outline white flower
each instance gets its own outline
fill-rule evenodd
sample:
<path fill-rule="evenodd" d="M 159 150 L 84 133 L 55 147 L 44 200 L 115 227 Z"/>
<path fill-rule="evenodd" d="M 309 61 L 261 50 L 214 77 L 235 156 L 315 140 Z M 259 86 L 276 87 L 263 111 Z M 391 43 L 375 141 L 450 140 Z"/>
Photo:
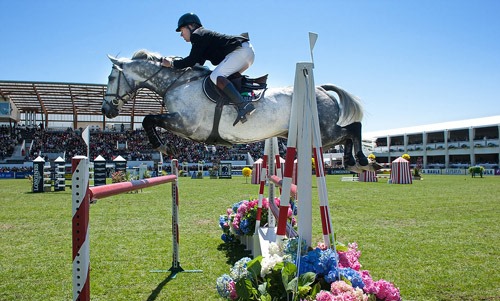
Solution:
<path fill-rule="evenodd" d="M 264 276 L 270 273 L 270 272 L 276 264 L 282 262 L 282 257 L 276 254 L 274 254 L 267 257 L 263 257 L 261 264 L 261 277 L 266 277 Z"/>
<path fill-rule="evenodd" d="M 280 246 L 280 245 L 275 242 L 271 242 L 268 248 L 270 256 L 271 255 L 278 255 L 282 256 L 283 254 L 283 250 Z"/>

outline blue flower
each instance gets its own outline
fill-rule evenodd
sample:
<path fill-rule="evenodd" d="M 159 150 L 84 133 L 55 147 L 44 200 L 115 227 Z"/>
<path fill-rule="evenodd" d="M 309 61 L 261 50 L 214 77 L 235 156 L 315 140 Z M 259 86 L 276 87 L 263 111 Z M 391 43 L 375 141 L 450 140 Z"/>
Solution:
<path fill-rule="evenodd" d="M 242 219 L 239 226 L 241 231 L 244 233 L 242 234 L 248 234 L 250 231 L 250 223 L 248 219 Z"/>
<path fill-rule="evenodd" d="M 318 274 L 326 275 L 332 270 L 336 270 L 337 266 L 338 255 L 331 249 L 327 249 L 325 250 L 320 252 L 320 255 L 318 267 Z"/>
<path fill-rule="evenodd" d="M 229 235 L 224 233 L 224 234 L 221 235 L 221 239 L 225 242 L 227 243 L 233 241 L 233 239 L 234 239 L 232 235 Z"/>
<path fill-rule="evenodd" d="M 221 297 L 225 298 L 229 298 L 230 292 L 231 294 L 230 288 L 230 284 L 233 280 L 229 275 L 225 274 L 216 279 L 216 285 L 217 291 Z"/>
<path fill-rule="evenodd" d="M 360 274 L 356 271 L 350 268 L 341 268 L 340 270 L 340 274 L 343 278 L 344 277 L 350 281 L 353 287 L 356 287 L 362 289 L 365 285 Z"/>
<path fill-rule="evenodd" d="M 219 226 L 223 229 L 225 229 L 224 225 L 228 222 L 228 217 L 225 215 L 220 215 L 219 218 Z"/>
<path fill-rule="evenodd" d="M 241 204 L 245 201 L 243 199 L 242 201 L 235 203 L 232 205 L 232 209 L 234 213 L 236 213 Z"/>
<path fill-rule="evenodd" d="M 326 282 L 330 283 L 334 282 L 338 280 L 338 271 L 335 269 L 331 270 L 328 273 L 324 278 Z"/>
<path fill-rule="evenodd" d="M 286 255 L 290 255 L 294 263 L 296 262 L 297 252 L 299 243 L 299 239 L 297 238 L 292 238 L 287 240 L 285 245 L 284 252 Z M 300 254 L 306 254 L 307 250 L 308 247 L 306 242 L 302 240 L 301 246 L 301 250 Z"/>
<path fill-rule="evenodd" d="M 243 258 L 236 262 L 232 268 L 231 267 L 230 274 L 231 278 L 236 282 L 237 282 L 241 279 L 246 277 L 249 273 L 247 269 L 247 263 L 252 260 L 248 257 L 243 257 Z"/>

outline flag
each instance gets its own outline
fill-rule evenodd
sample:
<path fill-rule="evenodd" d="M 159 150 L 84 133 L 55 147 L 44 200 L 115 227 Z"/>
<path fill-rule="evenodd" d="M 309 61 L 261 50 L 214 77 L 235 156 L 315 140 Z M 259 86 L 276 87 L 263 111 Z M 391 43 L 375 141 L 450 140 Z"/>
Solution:
<path fill-rule="evenodd" d="M 88 125 L 82 133 L 82 137 L 84 141 L 87 146 L 87 158 L 89 158 L 90 148 L 90 134 L 89 127 Z"/>

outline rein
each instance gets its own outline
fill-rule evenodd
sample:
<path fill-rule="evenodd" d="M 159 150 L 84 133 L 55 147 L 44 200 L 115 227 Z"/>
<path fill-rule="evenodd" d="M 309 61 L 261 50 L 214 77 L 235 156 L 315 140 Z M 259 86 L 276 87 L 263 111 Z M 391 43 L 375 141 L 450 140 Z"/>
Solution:
<path fill-rule="evenodd" d="M 112 67 L 115 68 L 119 71 L 119 73 L 116 93 L 106 93 L 105 96 L 111 96 L 115 98 L 111 101 L 114 105 L 118 105 L 118 101 L 122 101 L 123 103 L 127 103 L 126 97 L 128 96 L 129 99 L 135 97 L 137 90 L 141 88 L 154 77 L 160 73 L 164 69 L 161 67 L 154 73 L 144 81 L 142 83 L 138 84 L 136 88 L 133 88 L 122 69 L 115 65 Z M 174 79 L 165 90 L 164 95 L 170 90 L 177 87 L 200 79 L 205 77 L 207 75 L 200 75 L 192 77 L 182 81 L 178 80 L 190 69 L 185 68 L 180 75 Z M 122 95 L 121 96 L 119 92 L 120 86 L 120 82 L 122 75 L 130 91 Z"/>
<path fill-rule="evenodd" d="M 201 75 L 195 76 L 179 82 L 178 81 L 188 70 L 188 68 L 187 68 L 183 70 L 183 72 L 166 88 L 165 93 L 166 94 L 169 90 L 188 83 L 204 78 L 207 75 Z"/>

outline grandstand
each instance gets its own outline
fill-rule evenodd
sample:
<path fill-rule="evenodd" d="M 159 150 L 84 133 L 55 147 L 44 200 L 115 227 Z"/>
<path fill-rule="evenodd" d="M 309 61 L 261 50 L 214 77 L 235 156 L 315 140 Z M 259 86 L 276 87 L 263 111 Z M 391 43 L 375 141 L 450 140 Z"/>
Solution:
<path fill-rule="evenodd" d="M 364 138 L 371 141 L 370 152 L 374 154 L 378 163 L 388 163 L 406 153 L 410 155 L 411 165 L 415 166 L 418 158 L 422 158 L 423 168 L 436 169 L 450 169 L 457 168 L 462 169 L 474 165 L 480 165 L 489 169 L 499 169 L 500 145 L 499 135 L 500 129 L 500 115 L 496 116 L 448 122 L 373 132 L 364 134 Z"/>
<path fill-rule="evenodd" d="M 101 112 L 102 101 L 106 89 L 105 85 L 94 84 L 0 81 L 0 168 L 29 168 L 33 159 L 40 155 L 50 161 L 60 156 L 69 163 L 73 155 L 87 155 L 87 147 L 81 136 L 82 130 L 88 126 L 90 130 L 90 159 L 100 155 L 108 161 L 119 155 L 130 161 L 170 162 L 170 158 L 160 158 L 160 154 L 152 149 L 142 128 L 142 120 L 146 115 L 164 112 L 165 110 L 158 95 L 148 90 L 140 89 L 135 98 L 127 103 L 123 108 L 121 116 L 114 119 L 106 119 Z M 487 168 L 499 168 L 499 138 L 500 116 L 489 117 L 368 133 L 364 133 L 364 146 L 366 154 L 373 153 L 379 163 L 388 163 L 407 152 L 411 157 L 411 165 L 415 165 L 418 158 L 423 158 L 423 168 L 463 168 L 473 165 L 480 164 Z M 163 131 L 162 138 L 179 151 L 178 161 L 193 164 L 203 160 L 209 164 L 221 161 L 231 161 L 251 165 L 254 159 L 261 158 L 263 154 L 263 142 L 229 147 L 214 147 L 184 139 Z M 334 157 L 341 157 L 342 147 L 327 149 L 324 153 L 336 153 Z M 284 156 L 286 140 L 280 139 L 280 154 Z M 325 154 L 325 158 L 332 161 L 333 155 Z"/>

